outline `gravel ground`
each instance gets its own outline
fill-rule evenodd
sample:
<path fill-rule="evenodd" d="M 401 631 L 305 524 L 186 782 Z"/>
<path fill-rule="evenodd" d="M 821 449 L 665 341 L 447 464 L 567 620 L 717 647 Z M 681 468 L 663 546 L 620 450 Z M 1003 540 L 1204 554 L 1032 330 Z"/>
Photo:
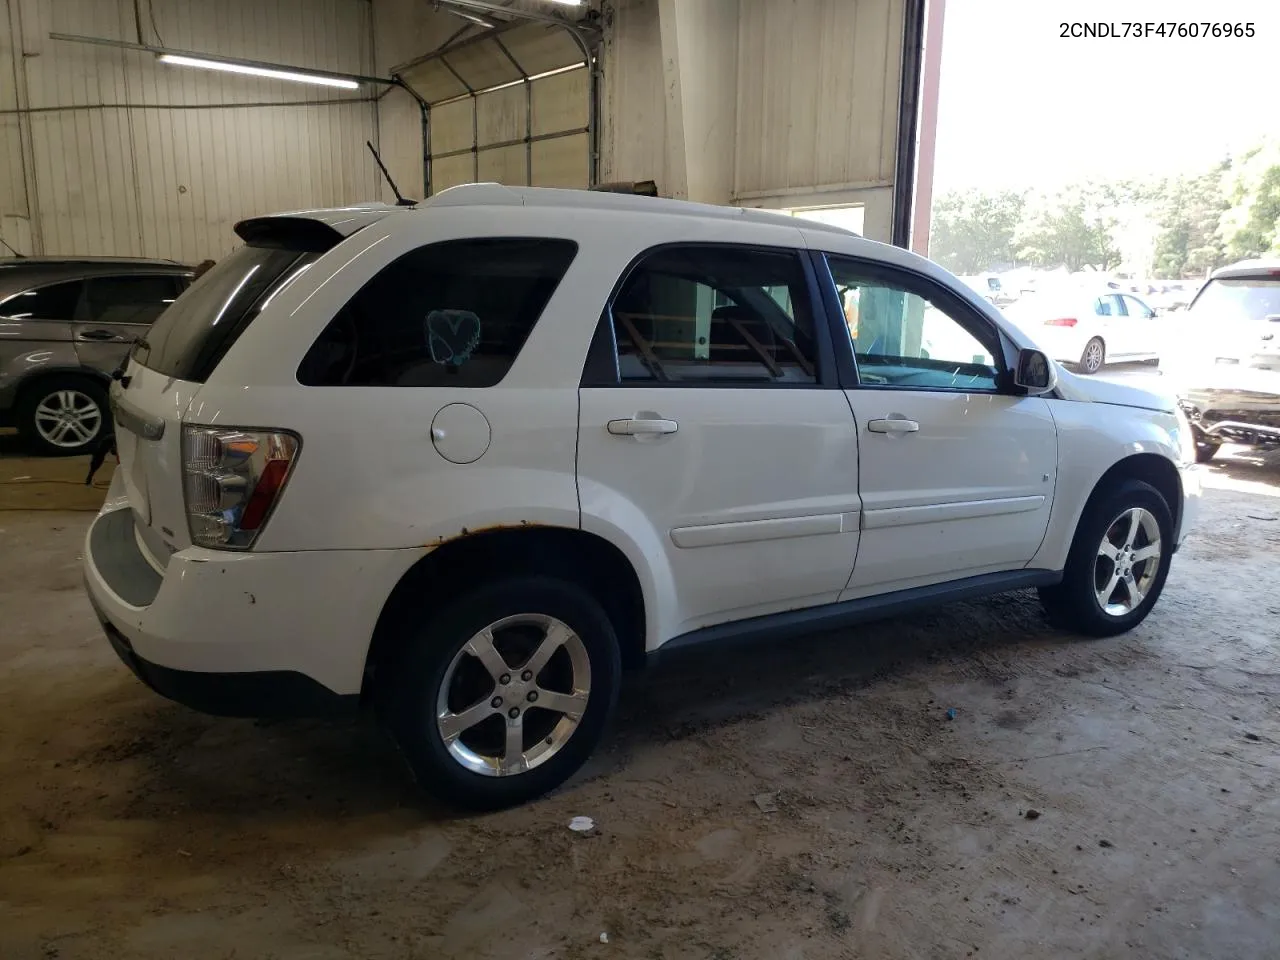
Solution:
<path fill-rule="evenodd" d="M 260 723 L 202 717 L 149 693 L 113 657 L 82 594 L 77 554 L 101 491 L 82 487 L 84 462 L 22 460 L 0 442 L 0 919 L 0 958 L 650 958 L 838 958 L 1275 957 L 1280 935 L 1280 712 L 1280 460 L 1229 451 L 1208 470 L 1204 523 L 1176 559 L 1166 592 L 1146 624 L 1125 637 L 1089 642 L 1049 629 L 1032 594 L 1012 594 L 787 645 L 684 657 L 628 682 L 615 730 L 598 758 L 569 786 L 535 805 L 481 818 L 450 819 L 419 800 L 377 733 L 364 723 Z M 566 828 L 578 814 L 596 820 L 588 834 Z"/>

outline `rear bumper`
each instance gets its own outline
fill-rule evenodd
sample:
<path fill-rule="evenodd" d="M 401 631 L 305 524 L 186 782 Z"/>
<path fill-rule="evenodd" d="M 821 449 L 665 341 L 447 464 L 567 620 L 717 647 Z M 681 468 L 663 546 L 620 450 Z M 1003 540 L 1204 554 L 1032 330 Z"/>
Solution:
<path fill-rule="evenodd" d="M 119 658 L 145 685 L 162 696 L 196 710 L 212 715 L 236 717 L 316 717 L 333 715 L 352 710 L 358 705 L 359 695 L 339 695 L 301 673 L 289 671 L 204 672 L 175 669 L 150 662 L 137 654 L 128 640 L 94 604 L 108 641 Z"/>
<path fill-rule="evenodd" d="M 399 579 L 426 550 L 312 551 L 285 553 L 235 553 L 190 547 L 173 554 L 161 573 L 152 568 L 132 537 L 132 514 L 116 498 L 108 497 L 107 507 L 90 528 L 84 544 L 83 572 L 87 593 L 116 653 L 144 683 L 163 695 L 207 713 L 241 716 L 323 715 L 349 706 L 360 695 L 367 652 L 382 606 Z"/>

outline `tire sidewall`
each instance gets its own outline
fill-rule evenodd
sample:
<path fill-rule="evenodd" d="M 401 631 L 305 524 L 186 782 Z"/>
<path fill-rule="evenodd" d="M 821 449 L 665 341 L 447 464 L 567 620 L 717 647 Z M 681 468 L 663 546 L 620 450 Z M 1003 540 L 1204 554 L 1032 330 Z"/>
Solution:
<path fill-rule="evenodd" d="M 599 604 L 582 588 L 567 581 L 541 577 L 522 577 L 496 582 L 448 602 L 408 639 L 401 656 L 392 661 L 393 673 L 386 686 L 383 718 L 421 788 L 452 807 L 477 810 L 498 809 L 527 802 L 563 783 L 585 762 L 601 738 L 615 707 L 620 683 L 621 657 L 612 624 Z M 439 688 L 455 655 L 479 630 L 505 617 L 527 613 L 546 614 L 564 622 L 583 640 L 591 665 L 591 690 L 587 706 L 573 734 L 555 755 L 526 773 L 505 777 L 484 776 L 465 769 L 452 757 L 438 731 L 435 712 Z"/>
<path fill-rule="evenodd" d="M 1085 630 L 1096 635 L 1111 635 L 1132 629 L 1146 617 L 1162 593 L 1172 561 L 1174 532 L 1172 512 L 1161 494 L 1153 487 L 1141 481 L 1128 480 L 1090 506 L 1080 523 L 1064 577 L 1068 601 L 1074 608 L 1075 620 Z M 1139 606 L 1123 617 L 1107 615 L 1098 603 L 1094 583 L 1094 572 L 1098 548 L 1105 533 L 1125 511 L 1135 507 L 1145 508 L 1155 516 L 1161 535 L 1161 554 L 1155 582 Z"/>
<path fill-rule="evenodd" d="M 23 391 L 18 422 L 22 434 L 30 446 L 46 456 L 72 456 L 88 454 L 110 429 L 111 417 L 105 387 L 92 379 L 74 374 L 49 376 Z M 98 431 L 90 440 L 76 447 L 61 447 L 47 441 L 40 433 L 35 424 L 35 411 L 43 399 L 60 390 L 74 390 L 91 398 L 98 407 L 101 418 Z"/>

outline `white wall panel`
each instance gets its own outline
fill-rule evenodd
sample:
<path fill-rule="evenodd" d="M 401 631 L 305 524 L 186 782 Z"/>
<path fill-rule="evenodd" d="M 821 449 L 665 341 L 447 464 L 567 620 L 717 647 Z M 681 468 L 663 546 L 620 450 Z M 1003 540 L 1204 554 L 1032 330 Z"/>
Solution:
<path fill-rule="evenodd" d="M 0 180 L 0 216 L 30 216 L 45 253 L 165 256 L 190 262 L 223 253 L 236 243 L 230 226 L 242 217 L 278 210 L 356 202 L 380 197 L 380 180 L 363 144 L 376 138 L 376 111 L 369 99 L 381 90 L 366 88 L 357 93 L 165 65 L 145 53 L 50 40 L 51 30 L 137 42 L 132 3 L 127 0 L 5 0 L 7 17 L 0 21 L 0 49 L 21 44 L 20 72 L 34 167 L 20 190 L 8 168 Z M 371 15 L 368 0 L 153 0 L 154 25 L 143 0 L 143 43 L 343 72 L 374 74 Z M 0 122 L 0 155 L 11 168 L 19 124 Z"/>

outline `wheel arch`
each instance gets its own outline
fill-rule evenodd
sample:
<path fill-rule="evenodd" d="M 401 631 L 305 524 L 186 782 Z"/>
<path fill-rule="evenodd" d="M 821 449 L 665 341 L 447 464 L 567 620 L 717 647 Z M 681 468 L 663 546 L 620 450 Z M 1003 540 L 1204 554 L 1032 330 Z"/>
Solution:
<path fill-rule="evenodd" d="M 645 650 L 646 611 L 644 594 L 637 571 L 620 547 L 595 534 L 572 528 L 530 525 L 470 532 L 447 541 L 427 554 L 405 572 L 390 593 L 377 620 L 366 658 L 361 695 L 366 701 L 377 683 L 378 667 L 392 662 L 409 635 L 402 625 L 438 600 L 453 596 L 481 578 L 535 574 L 561 576 L 584 586 L 601 602 L 617 633 L 624 667 L 634 667 L 643 662 Z"/>
<path fill-rule="evenodd" d="M 105 389 L 109 389 L 111 382 L 110 377 L 92 368 L 68 364 L 49 367 L 42 367 L 36 372 L 29 375 L 16 385 L 14 392 L 14 408 L 18 410 L 31 394 L 40 384 L 53 378 L 65 376 L 75 376 L 88 380 Z"/>
<path fill-rule="evenodd" d="M 1144 482 L 1157 489 L 1168 506 L 1174 522 L 1174 540 L 1176 544 L 1182 520 L 1183 499 L 1181 479 L 1177 467 L 1166 457 L 1160 454 L 1144 452 L 1130 455 L 1116 462 L 1099 477 L 1076 520 L 1077 527 L 1081 519 L 1096 502 L 1124 481 L 1135 480 Z"/>

